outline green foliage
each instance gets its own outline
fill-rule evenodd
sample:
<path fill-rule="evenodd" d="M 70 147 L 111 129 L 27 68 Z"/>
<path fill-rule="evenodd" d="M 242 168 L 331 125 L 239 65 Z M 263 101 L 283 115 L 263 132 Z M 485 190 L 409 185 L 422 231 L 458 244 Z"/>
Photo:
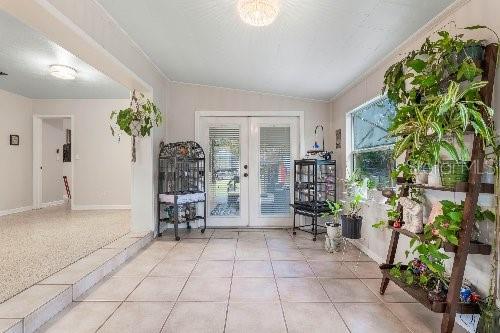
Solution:
<path fill-rule="evenodd" d="M 371 180 L 367 177 L 363 177 L 358 169 L 355 169 L 349 176 L 345 181 L 346 190 L 345 194 L 345 198 L 342 202 L 343 207 L 346 215 L 355 218 L 359 216 L 358 214 L 362 207 L 362 205 L 368 198 L 368 191 L 374 189 L 376 186 L 375 182 Z"/>
<path fill-rule="evenodd" d="M 131 107 L 124 109 L 112 112 L 109 119 L 114 123 L 110 126 L 113 137 L 117 132 L 116 127 L 125 133 L 130 136 L 138 136 L 143 137 L 150 136 L 152 128 L 161 124 L 162 120 L 162 115 L 156 105 L 148 99 L 146 99 L 142 93 L 139 98 L 135 98 L 135 92 L 132 98 Z"/>
<path fill-rule="evenodd" d="M 326 200 L 327 204 L 330 210 L 330 212 L 322 215 L 324 217 L 328 216 L 332 216 L 335 221 L 338 220 L 343 208 L 341 203 L 339 202 L 331 202 L 330 200 Z"/>
<path fill-rule="evenodd" d="M 482 138 L 487 146 L 494 146 L 494 134 L 491 122 L 493 111 L 481 101 L 480 90 L 488 83 L 479 81 L 482 71 L 478 64 L 481 60 L 474 58 L 476 54 L 482 54 L 482 40 L 464 40 L 462 35 L 451 35 L 446 31 L 439 31 L 434 42 L 428 37 L 419 50 L 410 52 L 406 57 L 389 68 L 384 77 L 384 91 L 396 107 L 396 114 L 389 129 L 389 135 L 399 138 L 394 147 L 395 159 L 407 151 L 409 161 L 417 168 L 436 165 L 439 161 L 440 152 L 445 151 L 455 160 L 467 160 L 468 154 L 464 141 L 464 132 L 471 129 Z M 481 25 L 466 28 L 470 30 L 487 28 Z M 482 109 L 486 114 L 484 119 L 481 113 Z"/>

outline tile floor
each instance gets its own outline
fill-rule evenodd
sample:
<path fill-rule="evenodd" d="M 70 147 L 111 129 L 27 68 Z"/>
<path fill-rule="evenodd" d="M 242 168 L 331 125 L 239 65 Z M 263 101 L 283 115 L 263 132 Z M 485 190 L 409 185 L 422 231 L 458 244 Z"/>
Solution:
<path fill-rule="evenodd" d="M 109 277 L 83 295 L 69 307 L 41 328 L 41 332 L 143 332 L 147 333 L 182 332 L 360 332 L 439 332 L 440 317 L 424 308 L 396 286 L 391 283 L 385 296 L 377 294 L 381 276 L 376 263 L 352 246 L 347 246 L 342 253 L 328 254 L 322 248 L 322 241 L 312 242 L 309 234 L 301 233 L 293 237 L 287 230 L 208 230 L 203 235 L 196 231 L 184 234 L 181 242 L 174 242 L 171 237 L 165 236 L 127 262 Z M 465 332 L 458 325 L 455 332 Z"/>

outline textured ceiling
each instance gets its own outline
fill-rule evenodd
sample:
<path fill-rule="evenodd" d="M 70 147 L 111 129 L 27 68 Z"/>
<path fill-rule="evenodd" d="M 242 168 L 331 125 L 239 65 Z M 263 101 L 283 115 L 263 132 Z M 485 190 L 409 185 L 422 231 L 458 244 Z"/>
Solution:
<path fill-rule="evenodd" d="M 26 26 L 16 19 L 0 10 L 0 70 L 9 74 L 8 76 L 0 76 L 0 89 L 22 95 L 30 98 L 43 99 L 128 98 L 129 94 L 128 90 L 46 38 L 41 34 Z M 49 66 L 53 64 L 62 64 L 70 66 L 78 70 L 78 78 L 72 81 L 61 80 L 53 77 L 49 73 Z"/>
<path fill-rule="evenodd" d="M 329 99 L 386 55 L 432 18 L 453 2 L 453 0 L 282 0 L 281 13 L 271 26 L 258 28 L 243 24 L 238 15 L 235 0 L 97 0 L 170 79 L 177 81 L 243 89 L 325 100 Z"/>

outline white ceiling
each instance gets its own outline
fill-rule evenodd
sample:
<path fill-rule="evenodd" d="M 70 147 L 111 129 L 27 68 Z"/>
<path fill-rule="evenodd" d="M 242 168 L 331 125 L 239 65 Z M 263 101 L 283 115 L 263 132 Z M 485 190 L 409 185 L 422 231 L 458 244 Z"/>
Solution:
<path fill-rule="evenodd" d="M 61 47 L 46 38 L 40 33 L 31 29 L 13 17 L 0 10 L 0 71 L 6 72 L 9 76 L 0 76 L 0 89 L 36 99 L 47 99 L 128 98 L 129 94 L 127 89 L 101 73 Z M 61 64 L 73 67 L 78 70 L 78 78 L 72 81 L 61 80 L 53 77 L 49 74 L 49 66 L 53 64 Z"/>
<path fill-rule="evenodd" d="M 300 97 L 328 100 L 385 56 L 432 18 L 455 0 L 282 0 L 281 13 L 271 26 L 258 28 L 243 24 L 238 15 L 235 0 L 97 0 L 170 79 L 177 81 L 281 94 Z"/>

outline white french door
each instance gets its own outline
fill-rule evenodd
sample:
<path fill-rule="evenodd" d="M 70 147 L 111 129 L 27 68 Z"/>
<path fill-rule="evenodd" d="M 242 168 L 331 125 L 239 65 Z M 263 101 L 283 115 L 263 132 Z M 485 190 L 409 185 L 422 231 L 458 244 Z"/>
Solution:
<path fill-rule="evenodd" d="M 207 225 L 212 226 L 235 227 L 255 227 L 290 226 L 292 222 L 289 205 L 293 189 L 293 160 L 299 157 L 299 117 L 201 117 L 199 124 L 199 140 L 205 151 L 207 167 Z"/>

